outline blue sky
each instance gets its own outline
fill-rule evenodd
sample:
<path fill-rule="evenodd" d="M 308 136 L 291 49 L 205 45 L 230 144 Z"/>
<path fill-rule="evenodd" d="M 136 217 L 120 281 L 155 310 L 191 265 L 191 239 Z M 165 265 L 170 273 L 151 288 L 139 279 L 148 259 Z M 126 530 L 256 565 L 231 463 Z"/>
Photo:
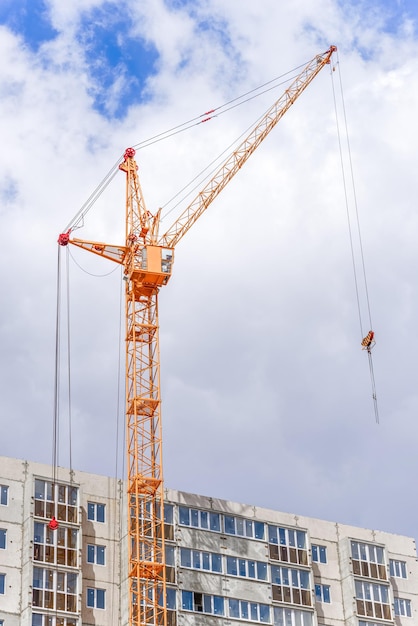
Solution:
<path fill-rule="evenodd" d="M 414 536 L 418 527 L 418 508 L 404 479 L 418 473 L 418 395 L 416 391 L 417 234 L 418 54 L 416 2 L 344 2 L 337 0 L 192 1 L 142 0 L 138 2 L 3 0 L 0 4 L 0 134 L 3 143 L 0 152 L 0 249 L 7 262 L 0 266 L 2 297 L 0 304 L 0 415 L 12 417 L 2 435 L 2 454 L 49 462 L 54 347 L 53 342 L 57 237 L 126 148 L 234 98 L 302 64 L 336 43 L 339 62 L 335 72 L 323 71 L 177 248 L 174 275 L 160 300 L 164 439 L 167 486 Z M 114 466 L 114 396 L 118 343 L 120 277 L 93 278 L 110 271 L 77 255 L 72 269 L 74 365 L 74 462 L 80 470 L 112 473 Z M 141 151 L 138 159 L 146 206 L 153 213 L 250 126 L 271 103 L 271 94 Z M 375 425 L 367 361 L 359 346 L 358 323 L 343 198 L 331 79 L 341 68 L 376 335 L 374 363 L 381 424 Z M 124 241 L 124 178 L 119 172 L 78 233 L 81 238 L 114 242 Z M 68 451 L 62 441 L 62 463 L 68 463 Z"/>
<path fill-rule="evenodd" d="M 110 3 L 85 13 L 81 18 L 77 32 L 77 40 L 85 51 L 85 61 L 92 80 L 95 105 L 100 112 L 106 114 L 106 102 L 107 92 L 112 86 L 117 78 L 123 77 L 123 88 L 120 94 L 118 105 L 112 112 L 113 117 L 123 117 L 126 113 L 128 106 L 143 101 L 147 78 L 155 72 L 159 54 L 153 45 L 132 34 L 132 23 L 125 11 L 117 11 L 115 5 Z"/>
<path fill-rule="evenodd" d="M 119 9 L 120 3 L 107 2 L 99 6 L 87 9 L 80 13 L 74 35 L 83 52 L 83 61 L 90 80 L 90 93 L 94 100 L 94 108 L 103 115 L 117 118 L 124 117 L 129 107 L 147 98 L 144 93 L 147 78 L 155 72 L 159 54 L 151 43 L 132 33 L 133 25 L 128 12 Z M 58 38 L 62 33 L 53 26 L 48 2 L 41 0 L 21 0 L 17 2 L 6 1 L 0 8 L 0 21 L 9 27 L 14 32 L 22 37 L 25 45 L 34 53 L 39 53 L 42 46 Z M 117 81 L 122 81 L 123 86 L 117 104 L 109 110 L 107 103 L 108 92 Z"/>
<path fill-rule="evenodd" d="M 133 17 L 128 5 L 110 1 L 94 5 L 79 12 L 74 32 L 74 39 L 82 51 L 84 67 L 88 73 L 90 85 L 89 93 L 93 98 L 95 109 L 104 116 L 115 118 L 124 118 L 130 106 L 146 101 L 150 97 L 147 91 L 147 80 L 158 71 L 159 52 L 154 42 L 141 35 L 134 27 Z M 51 4 L 48 0 L 19 0 L 15 2 L 5 0 L 0 8 L 0 21 L 23 39 L 23 43 L 32 52 L 41 56 L 45 63 L 45 55 L 42 55 L 42 47 L 63 36 L 63 30 L 54 25 Z M 172 12 L 189 13 L 195 24 L 196 33 L 211 33 L 217 43 L 234 56 L 234 51 L 231 45 L 227 22 L 201 9 L 198 4 L 187 2 L 166 2 Z M 110 107 L 108 101 L 108 93 L 117 86 L 117 102 L 113 95 Z M 182 68 L 187 67 L 188 57 L 186 53 L 178 64 Z"/>
<path fill-rule="evenodd" d="M 340 5 L 344 11 L 358 10 L 366 24 L 370 18 L 375 19 L 382 20 L 382 25 L 384 30 L 390 32 L 396 32 L 405 18 L 416 20 L 418 16 L 418 6 L 414 0 L 339 0 Z"/>
<path fill-rule="evenodd" d="M 130 106 L 149 100 L 150 96 L 147 87 L 148 79 L 157 73 L 160 54 L 157 45 L 150 39 L 146 40 L 134 26 L 133 16 L 127 3 L 103 2 L 80 10 L 74 32 L 74 39 L 82 51 L 82 63 L 89 77 L 89 93 L 93 100 L 93 106 L 102 115 L 112 118 L 124 118 Z M 54 25 L 51 3 L 47 0 L 3 0 L 0 9 L 0 21 L 23 39 L 24 44 L 30 51 L 43 57 L 41 47 L 63 36 L 63 30 Z M 355 12 L 363 23 L 369 28 L 378 23 L 382 32 L 395 33 L 405 26 L 405 17 L 415 21 L 418 16 L 418 8 L 414 0 L 338 0 L 343 12 Z M 235 52 L 231 39 L 229 25 L 225 19 L 208 11 L 198 2 L 176 0 L 164 2 L 170 11 L 189 15 L 194 22 L 195 35 L 211 33 L 217 45 L 222 47 L 233 59 Z M 367 47 L 367 43 L 358 38 L 356 45 L 365 57 L 373 53 Z M 187 54 L 180 62 L 179 67 L 187 65 Z"/>
<path fill-rule="evenodd" d="M 6 25 L 14 32 L 21 35 L 26 45 L 33 51 L 37 51 L 40 45 L 55 38 L 59 34 L 52 26 L 47 4 L 42 0 L 19 0 L 15 2 L 12 0 L 4 0 L 0 6 L 0 22 Z"/>

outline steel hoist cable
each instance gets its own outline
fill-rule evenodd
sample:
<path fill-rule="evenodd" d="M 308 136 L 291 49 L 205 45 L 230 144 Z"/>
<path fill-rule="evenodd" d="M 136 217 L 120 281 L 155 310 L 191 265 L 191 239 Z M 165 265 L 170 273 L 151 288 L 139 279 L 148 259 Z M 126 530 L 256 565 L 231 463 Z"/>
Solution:
<path fill-rule="evenodd" d="M 67 374 L 66 387 L 67 385 L 68 409 L 68 445 L 70 477 L 73 473 L 72 460 L 72 418 L 71 399 L 72 395 L 71 388 L 71 346 L 70 323 L 70 291 L 69 268 L 69 255 L 68 248 L 66 252 L 65 281 L 65 287 L 62 286 L 62 277 L 64 272 L 61 261 L 61 254 L 62 246 L 58 247 L 56 299 L 55 355 L 54 378 L 53 434 L 52 473 L 52 479 L 54 486 L 57 481 L 57 469 L 59 462 L 59 446 L 60 424 L 62 375 L 61 368 L 61 347 L 63 342 L 62 317 L 62 301 L 65 288 L 66 312 L 66 326 L 65 331 L 67 362 L 66 366 Z"/>
<path fill-rule="evenodd" d="M 54 379 L 53 421 L 52 446 L 52 482 L 55 489 L 55 487 L 57 477 L 58 455 L 59 429 L 59 404 L 60 396 L 59 392 L 60 382 L 60 329 L 61 313 L 60 309 L 61 297 L 61 254 L 60 247 L 58 247 L 57 270 L 56 299 L 55 335 L 55 356 Z"/>
<path fill-rule="evenodd" d="M 348 129 L 343 87 L 342 83 L 340 62 L 337 55 L 337 63 L 339 67 L 339 83 L 343 115 L 345 137 L 349 166 L 349 173 L 354 205 L 355 220 L 357 243 L 359 249 L 362 278 L 362 284 L 364 291 L 368 316 L 369 327 L 370 331 L 364 336 L 363 322 L 361 308 L 360 290 L 354 246 L 354 237 L 349 203 L 341 137 L 338 116 L 338 110 L 335 91 L 334 81 L 332 80 L 332 87 L 340 158 L 345 204 L 350 244 L 351 256 L 360 329 L 362 350 L 367 350 L 372 393 L 372 397 L 376 423 L 379 424 L 379 413 L 374 372 L 372 356 L 372 349 L 375 344 L 375 334 L 373 329 L 369 293 L 360 224 L 358 206 Z"/>

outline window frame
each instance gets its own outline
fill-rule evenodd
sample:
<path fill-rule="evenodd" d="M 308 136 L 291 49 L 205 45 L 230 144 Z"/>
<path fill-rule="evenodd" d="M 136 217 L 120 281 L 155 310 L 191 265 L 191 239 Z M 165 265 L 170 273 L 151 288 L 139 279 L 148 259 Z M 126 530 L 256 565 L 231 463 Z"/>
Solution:
<path fill-rule="evenodd" d="M 79 571 L 66 571 L 57 568 L 53 565 L 50 567 L 35 566 L 33 567 L 32 588 L 32 607 L 36 609 L 51 609 L 55 611 L 65 611 L 76 616 L 78 608 Z"/>
<path fill-rule="evenodd" d="M 9 502 L 9 485 L 0 484 L 0 505 L 3 506 L 8 506 Z"/>
<path fill-rule="evenodd" d="M 164 503 L 164 523 L 166 524 L 173 525 L 174 523 L 174 504 Z"/>
<path fill-rule="evenodd" d="M 388 581 L 388 564 L 385 546 L 374 543 L 370 543 L 351 538 L 350 543 L 350 554 L 352 566 L 352 571 L 354 575 L 379 581 Z"/>
<path fill-rule="evenodd" d="M 196 550 L 185 547 L 180 547 L 180 566 L 185 568 L 190 569 L 218 574 L 223 574 L 223 560 L 221 554 L 207 551 Z M 218 562 L 221 565 L 219 570 L 217 566 Z M 205 567 L 205 563 L 209 563 L 209 567 Z"/>
<path fill-rule="evenodd" d="M 389 559 L 389 568 L 390 576 L 394 578 L 404 579 L 408 578 L 407 566 L 406 561 L 395 559 Z"/>
<path fill-rule="evenodd" d="M 293 528 L 282 526 L 278 526 L 274 524 L 268 524 L 268 542 L 282 546 L 291 547 L 303 550 L 307 550 L 307 531 L 299 528 Z M 300 540 L 303 538 L 302 543 Z"/>
<path fill-rule="evenodd" d="M 356 560 L 377 564 L 386 565 L 385 552 L 384 546 L 377 544 L 359 541 L 353 539 L 350 543 L 351 543 L 351 557 Z M 355 548 L 358 552 L 358 557 L 354 552 Z M 380 561 L 379 555 L 382 557 Z"/>
<path fill-rule="evenodd" d="M 6 550 L 7 548 L 7 529 L 3 528 L 0 528 L 0 550 Z"/>
<path fill-rule="evenodd" d="M 235 619 L 267 624 L 271 624 L 271 606 L 268 604 L 233 598 L 227 598 L 228 616 L 229 619 Z"/>
<path fill-rule="evenodd" d="M 205 509 L 198 509 L 181 505 L 178 508 L 178 522 L 180 526 L 184 526 L 192 528 L 195 528 L 207 531 L 220 533 L 222 530 L 222 525 L 221 514 L 217 512 L 204 510 Z M 186 519 L 186 510 L 187 512 L 187 522 Z"/>
<path fill-rule="evenodd" d="M 281 602 L 290 603 L 297 606 L 312 607 L 313 605 L 311 579 L 311 574 L 309 570 L 288 567 L 287 565 L 270 564 L 270 576 L 273 602 Z"/>
<path fill-rule="evenodd" d="M 54 515 L 59 522 L 73 524 L 79 524 L 79 490 L 78 486 L 65 483 L 54 483 L 48 479 L 35 476 L 33 493 L 34 503 L 34 517 L 38 519 L 50 520 Z"/>
<path fill-rule="evenodd" d="M 265 523 L 258 520 L 237 516 L 224 514 L 223 516 L 224 530 L 225 534 L 235 536 L 244 537 L 248 539 L 253 539 L 261 541 L 265 541 Z"/>
<path fill-rule="evenodd" d="M 307 530 L 299 528 L 292 528 L 284 526 L 280 526 L 273 524 L 267 524 L 267 530 L 268 534 L 267 539 L 269 548 L 269 558 L 273 561 L 279 561 L 307 567 L 309 566 L 309 560 L 308 549 L 309 547 Z"/>
<path fill-rule="evenodd" d="M 97 565 L 102 567 L 106 566 L 106 546 L 97 544 L 91 544 L 87 544 L 87 548 L 86 555 L 87 553 L 86 563 Z M 103 563 L 98 558 L 99 551 L 100 547 L 102 549 L 103 557 Z M 90 554 L 93 554 L 93 560 L 89 559 Z"/>
<path fill-rule="evenodd" d="M 398 597 L 394 597 L 394 615 L 398 617 L 412 617 L 412 604 L 410 599 Z"/>
<path fill-rule="evenodd" d="M 182 610 L 187 611 L 210 615 L 222 616 L 225 617 L 225 598 L 222 596 L 211 594 L 206 594 L 199 592 L 181 589 L 181 604 Z M 208 607 L 211 609 L 208 611 Z"/>
<path fill-rule="evenodd" d="M 56 616 L 54 615 L 47 614 L 35 612 L 32 612 L 32 620 L 31 624 L 34 626 L 33 621 L 33 617 L 40 617 L 40 622 L 37 619 L 36 626 L 46 626 L 50 622 L 45 621 L 48 619 L 52 619 L 55 626 L 56 626 Z M 64 622 L 65 626 L 75 626 L 80 624 L 78 617 L 63 617 Z M 0 625 L 1 626 L 1 621 Z"/>
<path fill-rule="evenodd" d="M 106 590 L 101 588 L 86 587 L 86 604 L 87 608 L 103 610 L 106 610 Z M 103 606 L 98 606 L 98 602 L 99 596 L 103 601 Z M 89 598 L 93 596 L 93 604 L 89 604 Z M 94 593 L 88 593 L 92 591 Z"/>
<path fill-rule="evenodd" d="M 326 585 L 321 583 L 314 584 L 315 600 L 318 602 L 329 604 L 331 604 L 331 598 L 330 585 Z"/>
<path fill-rule="evenodd" d="M 355 580 L 355 597 L 356 599 L 379 603 L 384 604 L 390 604 L 390 586 L 386 584 L 380 582 L 378 583 L 370 582 L 367 580 Z M 361 587 L 361 595 L 358 594 L 358 591 Z M 384 590 L 384 593 L 381 592 Z"/>
<path fill-rule="evenodd" d="M 0 595 L 5 595 L 6 593 L 6 573 L 0 573 Z"/>
<path fill-rule="evenodd" d="M 39 519 L 35 518 L 33 528 L 33 561 L 40 566 L 50 567 L 54 565 L 72 568 L 78 567 L 79 561 L 79 529 L 72 526 L 61 525 L 55 530 L 51 530 L 47 522 Z"/>
<path fill-rule="evenodd" d="M 392 611 L 393 602 L 391 600 L 390 585 L 382 581 L 363 580 L 355 579 L 355 598 L 357 615 L 362 618 L 381 619 L 389 621 L 393 620 Z"/>
<path fill-rule="evenodd" d="M 173 611 L 177 609 L 177 590 L 175 587 L 171 587 L 167 586 L 166 589 L 166 608 Z"/>
<path fill-rule="evenodd" d="M 328 562 L 327 553 L 327 547 L 323 545 L 317 544 L 312 544 L 311 546 L 312 562 L 318 563 L 325 564 Z"/>
<path fill-rule="evenodd" d="M 89 521 L 106 524 L 106 504 L 101 502 L 97 502 L 87 501 L 87 520 Z M 103 519 L 99 519 L 99 517 L 102 517 L 98 515 L 99 510 L 103 510 L 103 514 Z M 90 514 L 91 510 L 93 513 L 93 515 Z"/>
<path fill-rule="evenodd" d="M 296 623 L 302 626 L 314 626 L 313 617 L 314 613 L 311 611 L 307 611 L 300 608 L 295 608 L 288 606 L 273 606 L 273 624 L 278 623 L 279 615 L 281 613 L 280 619 L 282 624 L 288 624 L 287 620 L 290 614 L 290 618 L 292 626 L 295 626 Z"/>
<path fill-rule="evenodd" d="M 226 575 L 242 578 L 247 578 L 255 581 L 257 580 L 267 582 L 268 580 L 268 563 L 263 561 L 257 561 L 253 559 L 245 559 L 227 554 L 226 559 Z M 261 567 L 264 567 L 264 576 L 260 575 Z M 235 568 L 233 566 L 235 560 Z M 253 570 L 254 575 L 251 574 Z"/>

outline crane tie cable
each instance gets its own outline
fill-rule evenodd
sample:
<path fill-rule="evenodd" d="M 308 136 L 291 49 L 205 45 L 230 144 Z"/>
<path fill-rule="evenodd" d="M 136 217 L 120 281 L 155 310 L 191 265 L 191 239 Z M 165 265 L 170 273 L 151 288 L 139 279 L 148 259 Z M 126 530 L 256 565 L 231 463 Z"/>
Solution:
<path fill-rule="evenodd" d="M 170 129 L 143 141 L 133 145 L 134 149 L 142 149 L 187 130 L 193 127 L 229 111 L 266 93 L 293 79 L 294 73 L 298 71 L 304 65 L 300 65 L 293 69 L 223 104 L 183 123 L 175 126 Z M 122 153 L 116 162 L 81 207 L 72 220 L 66 226 L 63 231 L 64 235 L 68 235 L 76 229 L 82 227 L 84 218 L 114 178 L 118 172 L 120 163 L 123 158 Z M 278 83 L 277 81 L 285 77 L 288 77 Z"/>

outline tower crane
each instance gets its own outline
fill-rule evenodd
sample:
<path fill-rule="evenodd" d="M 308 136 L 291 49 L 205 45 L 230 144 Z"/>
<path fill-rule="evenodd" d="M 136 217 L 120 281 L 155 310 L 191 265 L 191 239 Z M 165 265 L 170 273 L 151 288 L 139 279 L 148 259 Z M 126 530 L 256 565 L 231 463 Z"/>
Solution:
<path fill-rule="evenodd" d="M 129 626 L 167 626 L 164 536 L 164 494 L 163 490 L 159 339 L 158 292 L 171 278 L 175 247 L 183 237 L 235 175 L 287 111 L 325 65 L 329 64 L 336 47 L 332 45 L 327 51 L 314 57 L 304 68 L 277 101 L 272 105 L 246 138 L 225 161 L 215 174 L 165 233 L 160 236 L 160 210 L 154 214 L 147 211 L 138 176 L 134 148 L 128 148 L 119 167 L 126 175 L 126 229 L 124 246 L 79 239 L 71 237 L 73 223 L 57 240 L 60 245 L 71 244 L 122 265 L 126 283 L 125 296 L 126 318 L 126 398 L 128 578 Z"/>

